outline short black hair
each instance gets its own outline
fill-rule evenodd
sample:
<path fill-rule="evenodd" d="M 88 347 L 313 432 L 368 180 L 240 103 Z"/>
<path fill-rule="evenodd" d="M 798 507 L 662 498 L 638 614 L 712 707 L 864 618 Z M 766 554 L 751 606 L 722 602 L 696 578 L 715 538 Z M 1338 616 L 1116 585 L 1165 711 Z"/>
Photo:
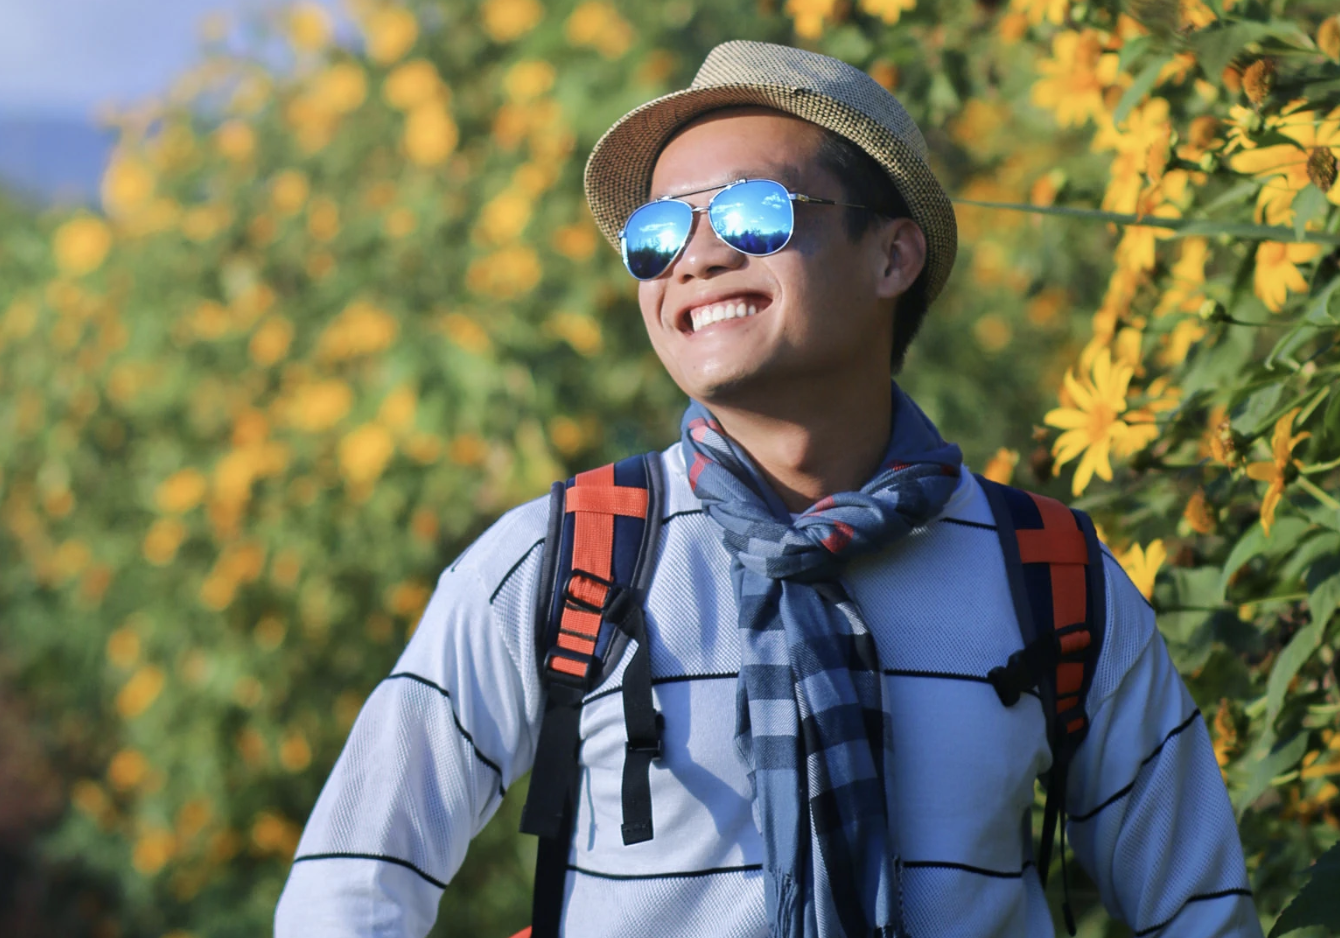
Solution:
<path fill-rule="evenodd" d="M 844 190 L 844 200 L 871 209 L 846 208 L 845 226 L 849 237 L 854 243 L 875 224 L 877 216 L 892 218 L 911 218 L 911 212 L 893 180 L 877 161 L 852 141 L 826 128 L 821 128 L 822 136 L 816 156 L 820 165 L 838 179 Z M 894 334 L 891 355 L 891 368 L 895 374 L 902 369 L 907 350 L 925 318 L 928 306 L 926 298 L 926 268 L 923 269 L 911 287 L 899 297 L 895 307 Z"/>

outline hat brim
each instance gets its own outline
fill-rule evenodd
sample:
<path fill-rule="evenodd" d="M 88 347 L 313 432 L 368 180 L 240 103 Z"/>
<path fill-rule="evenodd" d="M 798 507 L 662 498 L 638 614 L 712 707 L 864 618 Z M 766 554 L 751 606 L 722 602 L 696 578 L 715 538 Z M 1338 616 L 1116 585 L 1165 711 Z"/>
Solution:
<path fill-rule="evenodd" d="M 889 174 L 926 237 L 927 253 L 923 272 L 927 303 L 939 295 L 952 267 L 957 247 L 957 228 L 952 204 L 927 164 L 888 128 L 847 104 L 812 90 L 778 85 L 740 83 L 686 89 L 657 98 L 627 113 L 598 140 L 587 162 L 584 181 L 587 199 L 600 232 L 619 251 L 621 229 L 632 212 L 647 200 L 653 169 L 663 147 L 680 127 L 702 114 L 727 107 L 756 105 L 779 110 L 822 126 L 855 143 Z"/>

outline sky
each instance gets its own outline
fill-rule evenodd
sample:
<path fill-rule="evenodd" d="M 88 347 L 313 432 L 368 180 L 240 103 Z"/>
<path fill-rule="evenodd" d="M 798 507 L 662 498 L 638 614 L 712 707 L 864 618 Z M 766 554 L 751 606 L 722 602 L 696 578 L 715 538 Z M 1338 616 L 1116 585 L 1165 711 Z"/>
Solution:
<path fill-rule="evenodd" d="M 219 11 L 233 20 L 284 5 L 283 0 L 0 0 L 0 112 L 88 117 L 104 104 L 127 104 L 162 92 L 196 57 L 201 19 Z M 320 0 L 325 7 L 337 8 L 336 0 Z"/>
<path fill-rule="evenodd" d="M 99 125 L 98 114 L 161 95 L 197 60 L 203 19 L 220 13 L 233 25 L 285 6 L 289 0 L 0 0 L 0 186 L 39 203 L 93 200 L 111 147 L 111 136 Z M 337 12 L 341 0 L 314 0 Z"/>

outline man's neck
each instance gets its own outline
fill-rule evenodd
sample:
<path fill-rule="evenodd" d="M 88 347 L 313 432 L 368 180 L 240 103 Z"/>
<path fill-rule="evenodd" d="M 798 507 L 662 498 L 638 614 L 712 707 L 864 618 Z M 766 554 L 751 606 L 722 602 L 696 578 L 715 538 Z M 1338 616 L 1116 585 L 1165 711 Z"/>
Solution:
<path fill-rule="evenodd" d="M 859 489 L 873 476 L 889 443 L 892 401 L 888 379 L 881 383 L 870 381 L 826 388 L 823 393 L 796 386 L 768 395 L 765 407 L 711 403 L 710 409 L 728 435 L 749 454 L 769 484 L 791 512 L 801 512 L 828 495 Z"/>

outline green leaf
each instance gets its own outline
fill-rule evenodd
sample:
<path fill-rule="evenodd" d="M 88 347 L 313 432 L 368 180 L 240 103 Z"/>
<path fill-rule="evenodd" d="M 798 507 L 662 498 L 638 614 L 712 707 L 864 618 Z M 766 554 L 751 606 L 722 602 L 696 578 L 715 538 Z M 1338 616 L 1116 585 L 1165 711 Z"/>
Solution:
<path fill-rule="evenodd" d="M 1199 31 L 1188 37 L 1188 44 L 1194 50 L 1203 72 L 1215 81 L 1230 61 L 1246 44 L 1272 34 L 1269 24 L 1254 22 L 1236 22 Z"/>
<path fill-rule="evenodd" d="M 1253 524 L 1233 548 L 1223 568 L 1219 582 L 1219 597 L 1226 597 L 1229 578 L 1244 565 L 1258 555 L 1275 556 L 1293 547 L 1299 538 L 1309 528 L 1309 522 L 1305 519 L 1290 516 L 1276 519 L 1269 538 L 1259 523 Z"/>
<path fill-rule="evenodd" d="M 1250 396 L 1241 411 L 1232 418 L 1231 422 L 1234 430 L 1248 436 L 1253 436 L 1262 430 L 1268 422 L 1268 417 L 1274 413 L 1283 390 L 1281 384 L 1270 384 Z"/>
<path fill-rule="evenodd" d="M 1340 606 L 1340 554 L 1332 554 L 1321 559 L 1310 567 L 1306 579 L 1306 584 L 1309 592 L 1308 603 L 1314 625 L 1319 629 L 1324 630 L 1331 617 Z"/>
<path fill-rule="evenodd" d="M 1340 511 L 1320 504 L 1300 506 L 1301 512 L 1312 522 L 1340 532 Z"/>
<path fill-rule="evenodd" d="M 1167 54 L 1158 58 L 1146 65 L 1123 95 L 1113 114 L 1113 123 L 1119 127 L 1134 108 L 1153 88 L 1161 71 L 1172 58 L 1172 54 Z"/>
<path fill-rule="evenodd" d="M 1289 684 L 1320 645 L 1323 629 L 1318 623 L 1314 622 L 1296 633 L 1278 656 L 1272 668 L 1268 682 L 1266 720 L 1267 726 L 1273 724 L 1281 709 Z"/>
<path fill-rule="evenodd" d="M 1277 938 L 1307 926 L 1320 926 L 1333 934 L 1340 930 L 1340 844 L 1336 844 L 1324 853 L 1308 871 L 1310 875 L 1309 881 L 1283 911 L 1269 933 L 1269 938 Z"/>
<path fill-rule="evenodd" d="M 1323 218 L 1330 208 L 1330 204 L 1325 194 L 1313 184 L 1309 182 L 1295 197 L 1292 206 L 1295 212 L 1294 227 L 1296 236 L 1301 238 L 1307 229 L 1308 223 L 1318 218 Z"/>
<path fill-rule="evenodd" d="M 1305 731 L 1292 738 L 1286 743 L 1274 746 L 1269 752 L 1262 754 L 1260 746 L 1243 761 L 1254 767 L 1245 788 L 1235 793 L 1234 804 L 1239 815 L 1257 799 L 1270 785 L 1271 780 L 1296 766 L 1308 749 L 1308 735 Z M 1269 747 L 1274 737 L 1272 732 L 1262 742 Z"/>

